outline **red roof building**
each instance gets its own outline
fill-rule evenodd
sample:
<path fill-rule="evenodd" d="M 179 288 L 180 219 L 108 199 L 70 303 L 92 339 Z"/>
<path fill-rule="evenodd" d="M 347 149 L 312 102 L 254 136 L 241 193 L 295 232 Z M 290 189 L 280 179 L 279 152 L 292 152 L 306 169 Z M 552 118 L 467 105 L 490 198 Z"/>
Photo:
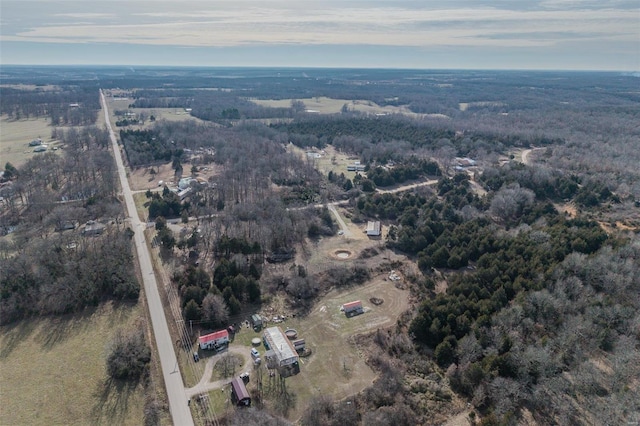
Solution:
<path fill-rule="evenodd" d="M 198 338 L 201 349 L 210 349 L 216 346 L 228 343 L 229 341 L 229 334 L 227 330 L 221 330 L 216 332 L 201 336 Z"/>
<path fill-rule="evenodd" d="M 347 303 L 342 305 L 342 309 L 345 313 L 345 315 L 349 317 L 354 315 L 358 315 L 364 313 L 363 307 L 361 301 L 357 300 L 359 301 L 355 301 Z"/>

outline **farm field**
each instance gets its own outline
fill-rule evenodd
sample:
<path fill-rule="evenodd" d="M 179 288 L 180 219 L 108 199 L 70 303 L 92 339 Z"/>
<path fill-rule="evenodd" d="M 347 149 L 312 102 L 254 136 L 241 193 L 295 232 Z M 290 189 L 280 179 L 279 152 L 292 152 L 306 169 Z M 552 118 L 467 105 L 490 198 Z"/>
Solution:
<path fill-rule="evenodd" d="M 48 123 L 48 120 L 44 118 L 17 120 L 11 120 L 4 114 L 0 119 L 0 157 L 1 167 L 4 168 L 5 163 L 9 162 L 17 167 L 23 164 L 34 155 L 39 155 L 33 152 L 33 147 L 29 147 L 28 143 L 37 138 L 41 138 L 44 144 L 49 144 L 56 141 L 51 138 L 51 128 Z"/>
<path fill-rule="evenodd" d="M 381 106 L 371 101 L 365 100 L 359 100 L 339 99 L 324 97 L 316 97 L 312 98 L 297 99 L 304 102 L 307 112 L 311 113 L 328 114 L 334 114 L 339 113 L 345 104 L 350 111 L 356 111 L 365 113 L 385 115 L 390 114 L 401 114 L 413 117 L 421 117 L 450 118 L 442 114 L 422 114 L 414 113 L 405 106 Z M 251 101 L 259 105 L 269 107 L 290 108 L 292 99 L 266 100 L 251 99 Z"/>
<path fill-rule="evenodd" d="M 25 320 L 0 328 L 0 380 L 2 387 L 0 394 L 0 424 L 5 425 L 113 425 L 143 425 L 143 412 L 144 402 L 142 385 L 122 385 L 111 382 L 107 376 L 105 364 L 106 346 L 117 329 L 133 322 L 141 315 L 139 306 L 107 303 L 94 308 L 89 308 L 78 314 Z"/>
<path fill-rule="evenodd" d="M 173 121 L 177 121 L 192 120 L 202 122 L 202 120 L 192 116 L 181 108 L 129 108 L 129 106 L 133 101 L 132 99 L 107 97 L 107 101 L 109 104 L 109 110 L 110 118 L 115 130 L 121 128 L 115 128 L 115 123 L 120 118 L 115 116 L 115 110 L 129 110 L 137 114 L 144 113 L 148 118 L 152 115 L 156 118 L 156 121 L 162 120 Z M 134 125 L 125 127 L 131 129 L 144 129 L 149 127 L 154 123 L 147 119 L 144 125 Z"/>

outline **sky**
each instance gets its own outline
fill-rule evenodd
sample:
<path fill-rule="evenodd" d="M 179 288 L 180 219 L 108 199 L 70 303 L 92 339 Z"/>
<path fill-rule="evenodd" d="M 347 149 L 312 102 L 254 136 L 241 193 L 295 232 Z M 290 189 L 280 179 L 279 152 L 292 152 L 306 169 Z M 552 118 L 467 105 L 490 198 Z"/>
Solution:
<path fill-rule="evenodd" d="M 531 69 L 640 71 L 640 0 L 322 0 L 171 0 L 56 0 L 0 0 L 0 64 L 57 65 L 107 65 L 317 67 L 449 69 Z"/>

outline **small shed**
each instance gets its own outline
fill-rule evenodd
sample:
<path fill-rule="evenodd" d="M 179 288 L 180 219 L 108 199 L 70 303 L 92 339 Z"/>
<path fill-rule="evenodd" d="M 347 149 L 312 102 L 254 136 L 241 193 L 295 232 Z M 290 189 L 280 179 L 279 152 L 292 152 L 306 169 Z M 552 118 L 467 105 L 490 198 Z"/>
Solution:
<path fill-rule="evenodd" d="M 350 317 L 364 313 L 363 307 L 361 301 L 357 300 L 357 301 L 350 302 L 342 305 L 342 309 L 347 317 Z"/>
<path fill-rule="evenodd" d="M 244 382 L 242 378 L 236 376 L 231 382 L 232 395 L 232 399 L 237 406 L 247 406 L 247 407 L 251 405 L 251 399 Z"/>
<path fill-rule="evenodd" d="M 253 328 L 258 330 L 262 328 L 263 326 L 263 321 L 260 315 L 256 314 L 255 314 L 251 316 L 251 323 Z"/>
<path fill-rule="evenodd" d="M 217 349 L 229 343 L 229 334 L 227 330 L 221 330 L 216 332 L 204 335 L 203 335 L 198 338 L 201 349 Z"/>

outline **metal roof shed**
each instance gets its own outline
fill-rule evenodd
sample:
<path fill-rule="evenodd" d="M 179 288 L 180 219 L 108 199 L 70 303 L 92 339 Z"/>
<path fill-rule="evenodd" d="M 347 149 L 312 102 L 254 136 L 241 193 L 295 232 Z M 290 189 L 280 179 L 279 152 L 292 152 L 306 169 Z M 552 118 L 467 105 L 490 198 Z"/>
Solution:
<path fill-rule="evenodd" d="M 243 381 L 240 377 L 235 377 L 231 382 L 232 394 L 232 398 L 237 406 L 251 406 L 251 399 L 249 394 Z"/>

